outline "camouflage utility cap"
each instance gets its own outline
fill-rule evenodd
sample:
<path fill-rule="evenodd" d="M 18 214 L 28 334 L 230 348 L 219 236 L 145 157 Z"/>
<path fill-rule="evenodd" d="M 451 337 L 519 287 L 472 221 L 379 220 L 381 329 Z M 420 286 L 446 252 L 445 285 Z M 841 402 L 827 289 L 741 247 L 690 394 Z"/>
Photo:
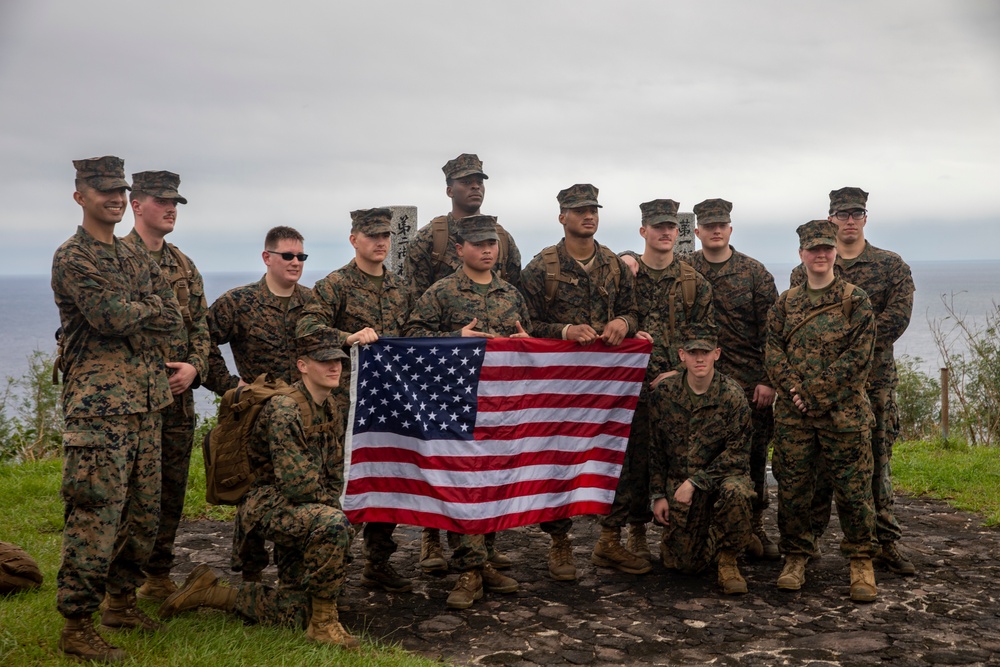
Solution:
<path fill-rule="evenodd" d="M 442 168 L 446 178 L 457 179 L 472 175 L 480 175 L 484 180 L 489 178 L 483 171 L 483 164 L 476 154 L 463 154 L 447 162 Z"/>
<path fill-rule="evenodd" d="M 718 348 L 717 331 L 717 327 L 714 325 L 703 323 L 697 325 L 693 325 L 686 328 L 681 332 L 683 343 L 680 347 L 686 351 L 699 350 L 711 351 Z"/>
<path fill-rule="evenodd" d="M 693 211 L 697 217 L 697 224 L 701 225 L 716 224 L 720 223 L 731 224 L 731 219 L 730 215 L 733 204 L 723 199 L 707 199 L 694 206 Z"/>
<path fill-rule="evenodd" d="M 145 194 L 164 199 L 172 199 L 181 204 L 188 204 L 187 199 L 178 193 L 180 178 L 177 174 L 167 171 L 145 171 L 132 174 L 133 182 L 132 192 Z"/>
<path fill-rule="evenodd" d="M 835 223 L 825 220 L 813 220 L 798 227 L 796 231 L 799 237 L 800 243 L 800 249 L 807 250 L 820 246 L 836 246 L 836 234 L 838 229 Z"/>
<path fill-rule="evenodd" d="M 561 191 L 556 195 L 561 208 L 572 209 L 593 206 L 600 208 L 602 207 L 598 202 L 599 189 L 590 184 L 576 184 Z"/>
<path fill-rule="evenodd" d="M 77 160 L 73 160 L 73 164 L 76 170 L 76 178 L 83 180 L 91 187 L 99 191 L 109 191 L 122 188 L 131 189 L 130 185 L 125 179 L 124 160 L 115 156 L 105 156 L 101 157 Z"/>
<path fill-rule="evenodd" d="M 489 240 L 499 240 L 496 228 L 497 219 L 495 216 L 483 215 L 475 215 L 462 218 L 457 221 L 457 231 L 459 236 L 465 241 L 473 243 Z"/>
<path fill-rule="evenodd" d="M 657 199 L 639 204 L 642 215 L 642 225 L 647 226 L 665 223 L 679 224 L 678 211 L 679 207 L 679 203 L 670 199 Z"/>
<path fill-rule="evenodd" d="M 857 209 L 865 209 L 867 204 L 868 193 L 857 187 L 845 187 L 838 190 L 831 191 L 829 195 L 830 199 L 830 205 L 829 214 L 831 215 L 839 211 L 845 211 Z"/>
<path fill-rule="evenodd" d="M 308 357 L 317 361 L 327 361 L 339 359 L 347 359 L 348 355 L 343 350 L 338 343 L 336 332 L 328 326 L 317 326 L 308 333 L 295 339 L 296 354 L 300 357 Z"/>
<path fill-rule="evenodd" d="M 388 208 L 374 208 L 372 209 L 361 209 L 350 212 L 352 223 L 351 229 L 352 233 L 360 232 L 370 236 L 387 233 L 391 231 L 391 225 L 392 211 Z"/>

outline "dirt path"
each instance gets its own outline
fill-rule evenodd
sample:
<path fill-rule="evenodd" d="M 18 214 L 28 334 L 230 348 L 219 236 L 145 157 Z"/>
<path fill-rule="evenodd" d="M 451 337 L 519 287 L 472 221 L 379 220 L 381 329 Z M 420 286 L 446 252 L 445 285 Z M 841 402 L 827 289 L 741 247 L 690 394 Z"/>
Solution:
<path fill-rule="evenodd" d="M 578 582 L 554 582 L 546 575 L 548 537 L 532 526 L 507 532 L 498 537 L 498 546 L 517 561 L 510 573 L 522 586 L 514 595 L 488 594 L 466 612 L 448 610 L 444 602 L 456 576 L 428 577 L 418 572 L 419 529 L 404 526 L 396 530 L 400 548 L 392 560 L 401 573 L 414 579 L 413 593 L 391 594 L 360 587 L 360 557 L 350 567 L 348 592 L 352 610 L 340 616 L 347 627 L 430 657 L 462 664 L 515 665 L 811 665 L 1000 665 L 1000 560 L 1000 531 L 982 528 L 977 516 L 959 512 L 938 501 L 899 497 L 896 512 L 907 534 L 904 542 L 919 571 L 915 578 L 878 571 L 879 601 L 859 606 L 848 599 L 848 562 L 839 555 L 840 529 L 831 529 L 822 542 L 823 558 L 810 564 L 805 588 L 797 593 L 779 592 L 774 585 L 781 563 L 755 562 L 740 566 L 751 588 L 746 596 L 724 597 L 716 591 L 714 574 L 691 578 L 665 571 L 658 563 L 650 575 L 635 577 L 591 565 L 589 557 L 599 531 L 592 517 L 577 517 L 573 533 Z M 182 524 L 175 577 L 181 579 L 196 563 L 207 562 L 228 575 L 230 525 L 212 522 Z M 777 534 L 771 515 L 770 533 Z"/>

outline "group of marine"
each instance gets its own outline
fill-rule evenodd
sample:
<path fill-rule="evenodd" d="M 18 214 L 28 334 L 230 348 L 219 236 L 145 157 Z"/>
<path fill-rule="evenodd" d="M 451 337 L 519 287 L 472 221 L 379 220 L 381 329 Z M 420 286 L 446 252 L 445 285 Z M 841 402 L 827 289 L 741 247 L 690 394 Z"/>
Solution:
<path fill-rule="evenodd" d="M 349 238 L 356 257 L 309 288 L 299 285 L 306 256 L 302 234 L 284 225 L 267 231 L 262 256 L 267 272 L 258 282 L 229 290 L 208 307 L 201 275 L 190 258 L 165 240 L 176 225 L 180 178 L 170 171 L 143 171 L 126 181 L 123 160 L 113 156 L 76 161 L 76 198 L 84 222 L 53 256 L 52 285 L 61 320 L 60 360 L 65 418 L 62 494 L 66 516 L 56 605 L 66 621 L 58 645 L 65 654 L 108 663 L 126 659 L 93 624 L 98 611 L 101 629 L 162 630 L 136 603 L 137 598 L 161 600 L 160 619 L 202 606 L 224 609 L 252 622 L 298 626 L 314 641 L 352 648 L 358 642 L 339 622 L 338 609 L 354 530 L 339 507 L 349 395 L 347 348 L 386 336 L 544 337 L 615 346 L 632 336 L 652 342 L 652 353 L 629 436 L 619 485 L 591 557 L 592 563 L 638 576 L 652 570 L 648 524 L 662 526 L 659 557 L 664 566 L 693 574 L 715 567 L 723 594 L 746 593 L 738 558 L 785 559 L 777 588 L 799 590 L 836 501 L 850 573 L 850 599 L 870 603 L 877 595 L 873 561 L 901 574 L 914 574 L 914 566 L 896 546 L 902 532 L 894 516 L 890 461 L 898 424 L 893 344 L 909 324 L 914 287 L 909 268 L 898 255 L 866 242 L 867 192 L 852 186 L 830 192 L 829 217 L 798 226 L 800 263 L 780 297 L 765 265 L 731 247 L 732 203 L 712 198 L 693 206 L 700 251 L 675 257 L 679 203 L 661 198 L 640 204 L 642 251 L 617 253 L 596 242 L 600 207 L 597 187 L 579 183 L 557 193 L 563 238 L 522 266 L 513 236 L 482 210 L 487 176 L 477 155 L 463 153 L 443 166 L 452 211 L 421 228 L 410 242 L 401 278 L 383 265 L 390 248 L 390 209 L 353 210 Z M 170 577 L 196 423 L 192 390 L 201 385 L 220 395 L 266 374 L 285 380 L 296 390 L 270 399 L 258 416 L 248 456 L 257 478 L 237 509 L 231 567 L 243 580 L 229 587 L 202 564 L 179 587 Z M 446 560 L 438 530 L 423 529 L 419 566 L 426 572 L 455 570 L 459 575 L 446 605 L 464 610 L 487 592 L 512 593 L 519 583 L 499 571 L 513 566 L 494 535 L 447 534 L 452 557 Z M 413 585 L 391 565 L 394 524 L 364 524 L 362 584 L 401 594 Z M 551 538 L 548 572 L 557 581 L 575 580 L 570 517 L 541 524 Z M 768 445 L 777 484 L 779 543 L 765 533 Z M 116 225 L 130 206 L 136 225 L 126 237 L 115 237 Z M 279 585 L 262 584 L 261 572 L 269 563 L 270 540 Z M 218 347 L 229 344 L 238 370 L 232 375 Z"/>

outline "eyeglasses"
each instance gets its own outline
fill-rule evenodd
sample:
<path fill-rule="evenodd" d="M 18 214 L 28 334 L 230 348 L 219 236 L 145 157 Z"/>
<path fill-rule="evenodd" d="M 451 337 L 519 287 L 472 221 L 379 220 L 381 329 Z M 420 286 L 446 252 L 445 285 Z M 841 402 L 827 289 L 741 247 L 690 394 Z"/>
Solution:
<path fill-rule="evenodd" d="M 288 261 L 292 261 L 293 259 L 297 259 L 301 262 L 307 261 L 308 255 L 309 254 L 303 253 L 281 252 L 266 250 L 269 254 L 275 254 L 280 256 L 283 260 Z"/>
<path fill-rule="evenodd" d="M 859 221 L 864 218 L 867 212 L 865 209 L 855 209 L 850 211 L 837 211 L 835 214 L 836 219 L 840 221 L 845 221 L 849 218 Z"/>

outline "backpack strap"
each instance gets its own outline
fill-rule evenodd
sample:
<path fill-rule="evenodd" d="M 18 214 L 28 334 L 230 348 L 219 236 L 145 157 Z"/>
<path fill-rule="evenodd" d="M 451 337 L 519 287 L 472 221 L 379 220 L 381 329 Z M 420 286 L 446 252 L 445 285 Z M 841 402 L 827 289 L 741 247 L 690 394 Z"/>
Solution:
<path fill-rule="evenodd" d="M 550 246 L 543 249 L 541 253 L 545 270 L 545 293 L 546 303 L 550 305 L 554 302 L 558 291 L 559 283 L 565 283 L 576 285 L 580 282 L 577 277 L 569 278 L 564 277 L 561 273 L 560 263 L 556 246 Z"/>
<path fill-rule="evenodd" d="M 697 273 L 695 269 L 689 264 L 683 261 L 678 260 L 680 263 L 680 276 L 682 291 L 682 295 L 686 311 L 690 311 L 695 302 Z"/>
<path fill-rule="evenodd" d="M 189 332 L 195 328 L 190 308 L 190 286 L 194 273 L 192 264 L 187 256 L 171 243 L 166 243 L 167 247 L 177 262 L 179 268 L 172 270 L 167 279 L 178 302 L 185 326 Z"/>
<path fill-rule="evenodd" d="M 786 342 L 803 326 L 811 320 L 819 315 L 838 308 L 839 307 L 848 321 L 850 320 L 853 310 L 853 293 L 856 287 L 852 284 L 845 281 L 841 301 L 838 303 L 833 303 L 812 312 L 794 327 L 784 338 Z M 785 302 L 794 296 L 803 289 L 803 283 L 788 290 Z"/>
<path fill-rule="evenodd" d="M 449 235 L 448 222 L 447 216 L 439 216 L 432 219 L 430 223 L 432 234 L 432 249 L 431 256 L 433 261 L 439 263 L 444 263 L 444 259 L 447 248 Z"/>

